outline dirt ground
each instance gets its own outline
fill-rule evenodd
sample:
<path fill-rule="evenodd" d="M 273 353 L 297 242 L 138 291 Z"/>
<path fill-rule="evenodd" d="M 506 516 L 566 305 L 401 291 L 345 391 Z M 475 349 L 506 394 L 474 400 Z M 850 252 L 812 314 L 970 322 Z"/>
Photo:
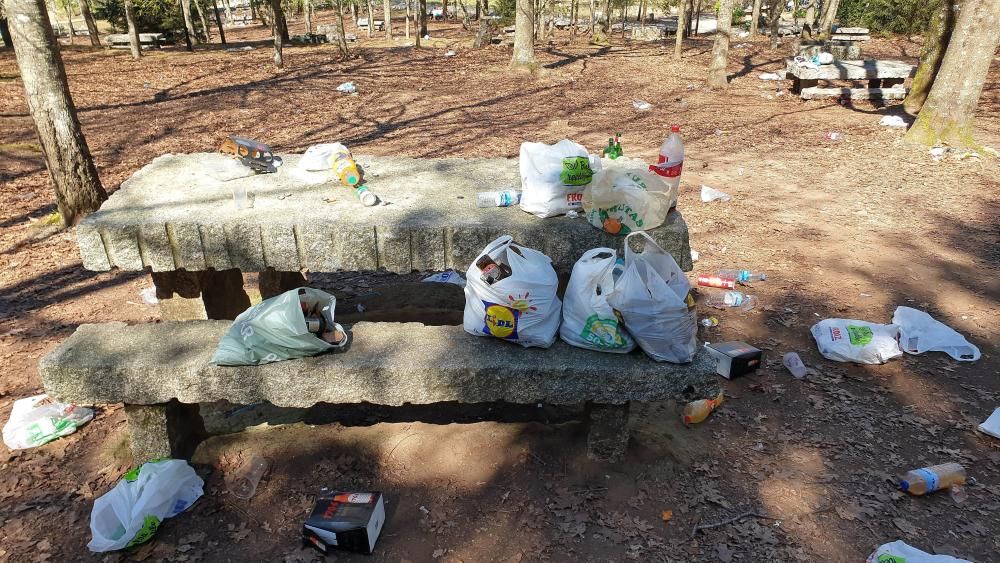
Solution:
<path fill-rule="evenodd" d="M 165 49 L 132 63 L 126 53 L 68 49 L 64 53 L 71 88 L 91 151 L 109 191 L 160 153 L 216 150 L 224 135 L 234 133 L 266 141 L 281 152 L 302 151 L 311 143 L 340 140 L 359 152 L 419 157 L 516 156 L 521 142 L 571 138 L 598 152 L 611 133 L 622 130 L 626 154 L 652 159 L 670 124 L 681 123 L 687 151 L 679 206 L 700 256 L 695 273 L 736 266 L 766 271 L 770 279 L 751 288 L 762 303 L 750 313 L 712 312 L 722 323 L 699 334 L 703 341 L 743 340 L 764 349 L 768 358 L 759 373 L 724 383 L 728 402 L 706 422 L 686 429 L 673 403 L 637 405 L 628 459 L 619 465 L 587 462 L 583 426 L 566 409 L 449 405 L 341 413 L 337 424 L 267 427 L 210 438 L 193 460 L 206 481 L 205 495 L 191 510 L 164 523 L 152 541 L 127 553 L 91 554 L 87 549 L 92 501 L 111 488 L 131 465 L 121 405 L 99 406 L 95 420 L 71 436 L 33 450 L 0 451 L 0 559 L 10 561 L 311 561 L 320 555 L 300 545 L 300 528 L 321 486 L 381 490 L 387 495 L 389 517 L 375 554 L 328 556 L 328 561 L 862 561 L 878 544 L 901 539 L 925 550 L 996 562 L 1000 541 L 1000 442 L 974 430 L 1000 403 L 997 326 L 1000 321 L 1000 185 L 995 157 L 940 158 L 902 143 L 902 131 L 879 126 L 881 116 L 899 111 L 866 103 L 803 102 L 757 74 L 782 68 L 790 42 L 770 51 L 766 41 L 738 41 L 730 53 L 731 87 L 725 94 L 702 89 L 711 42 L 691 39 L 681 63 L 671 61 L 672 47 L 615 40 L 604 49 L 562 36 L 537 54 L 544 68 L 535 78 L 508 73 L 509 48 L 468 49 L 472 37 L 455 24 L 431 23 L 432 46 L 418 49 L 363 38 L 346 62 L 330 46 L 286 47 L 286 69 L 274 71 L 263 28 L 229 29 L 228 38 L 257 48 L 243 51 Z M 82 322 L 157 322 L 160 313 L 138 295 L 151 282 L 141 273 L 83 271 L 72 233 L 45 224 L 54 202 L 11 51 L 0 52 L 0 420 L 6 420 L 16 399 L 42 392 L 36 362 Z M 940 353 L 902 357 L 880 366 L 857 366 L 823 360 L 809 334 L 809 326 L 827 316 L 889 322 L 897 305 L 921 308 L 968 337 L 984 354 L 977 363 L 958 363 Z M 893 478 L 909 469 L 949 461 L 960 461 L 974 479 L 960 505 L 947 492 L 913 498 L 894 489 Z M 274 465 L 253 499 L 241 502 L 226 492 L 225 475 L 251 453 L 264 453 Z M 983 144 L 1000 148 L 1000 59 L 995 58 L 979 108 L 977 137 Z M 316 276 L 344 298 L 359 296 L 396 275 Z M 900 37 L 866 42 L 866 55 L 915 62 L 920 43 Z M 780 355 L 797 350 L 812 371 L 804 381 L 795 380 L 780 366 Z M 732 193 L 731 202 L 701 203 L 702 184 Z M 333 88 L 350 79 L 359 86 L 358 96 L 339 95 Z M 649 112 L 636 112 L 633 98 L 654 104 Z M 759 514 L 722 524 L 747 511 Z"/>

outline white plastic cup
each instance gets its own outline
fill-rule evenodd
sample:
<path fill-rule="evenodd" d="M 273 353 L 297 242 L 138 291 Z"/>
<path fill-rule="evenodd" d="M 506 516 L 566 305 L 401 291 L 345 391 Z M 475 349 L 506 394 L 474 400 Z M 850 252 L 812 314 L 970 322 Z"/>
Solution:
<path fill-rule="evenodd" d="M 798 354 L 795 352 L 789 352 L 784 355 L 782 359 L 783 364 L 796 379 L 802 379 L 806 376 L 807 370 Z"/>
<path fill-rule="evenodd" d="M 237 209 L 240 210 L 248 209 L 250 206 L 247 191 L 245 186 L 233 186 L 233 195 L 234 203 Z"/>
<path fill-rule="evenodd" d="M 267 459 L 259 455 L 254 455 L 244 463 L 231 479 L 228 487 L 231 494 L 236 497 L 245 500 L 252 498 L 261 479 L 269 467 L 269 463 Z"/>

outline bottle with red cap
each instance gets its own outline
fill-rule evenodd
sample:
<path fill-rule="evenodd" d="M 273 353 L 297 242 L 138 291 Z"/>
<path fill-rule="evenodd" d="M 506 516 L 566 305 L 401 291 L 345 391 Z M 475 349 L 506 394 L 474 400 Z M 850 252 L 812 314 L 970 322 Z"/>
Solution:
<path fill-rule="evenodd" d="M 684 159 L 684 147 L 683 142 L 679 133 L 680 129 L 680 125 L 672 125 L 670 134 L 661 145 L 657 164 L 649 166 L 651 171 L 665 178 L 666 182 L 674 189 L 678 188 Z"/>

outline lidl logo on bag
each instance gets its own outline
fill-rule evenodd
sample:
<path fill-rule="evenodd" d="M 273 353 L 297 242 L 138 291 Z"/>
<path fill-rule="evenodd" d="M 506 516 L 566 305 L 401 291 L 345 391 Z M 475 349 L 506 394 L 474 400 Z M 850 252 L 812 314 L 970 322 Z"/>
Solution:
<path fill-rule="evenodd" d="M 841 331 L 839 327 L 831 327 L 830 329 L 831 337 L 831 341 L 840 341 L 843 337 Z"/>
<path fill-rule="evenodd" d="M 601 318 L 596 315 L 591 315 L 586 321 L 583 329 L 580 335 L 583 340 L 595 346 L 603 348 L 612 349 L 622 348 L 627 345 L 619 329 L 619 322 L 615 319 L 611 319 Z"/>
<path fill-rule="evenodd" d="M 517 324 L 521 311 L 506 306 L 484 301 L 485 311 L 483 331 L 498 338 L 516 340 L 517 338 Z"/>
<path fill-rule="evenodd" d="M 560 179 L 564 185 L 569 185 L 576 186 L 585 185 L 591 182 L 593 176 L 593 172 L 590 167 L 589 158 L 582 156 L 570 157 L 563 158 L 563 169 L 560 175 Z"/>

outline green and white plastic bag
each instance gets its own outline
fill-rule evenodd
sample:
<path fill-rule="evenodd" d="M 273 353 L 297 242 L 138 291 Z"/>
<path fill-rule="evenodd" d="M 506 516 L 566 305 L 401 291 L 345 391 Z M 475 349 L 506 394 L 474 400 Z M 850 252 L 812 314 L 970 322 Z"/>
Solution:
<path fill-rule="evenodd" d="M 220 342 L 211 362 L 218 365 L 257 365 L 315 355 L 335 349 L 342 348 L 347 344 L 346 336 L 339 344 L 331 344 L 308 331 L 306 324 L 302 303 L 310 310 L 315 310 L 324 318 L 328 327 L 344 332 L 342 327 L 333 321 L 336 298 L 328 293 L 310 288 L 297 288 L 268 299 L 242 313 L 233 321 L 233 325 Z"/>
<path fill-rule="evenodd" d="M 677 202 L 677 189 L 670 186 L 659 176 L 649 171 L 646 163 L 639 159 L 620 158 L 613 160 L 607 159 L 603 161 L 601 173 L 583 193 L 583 212 L 591 225 L 611 234 L 626 235 L 632 232 L 653 229 L 663 224 L 669 211 Z"/>
<path fill-rule="evenodd" d="M 2 429 L 3 442 L 12 450 L 36 447 L 72 433 L 79 427 L 92 420 L 94 414 L 92 409 L 50 400 L 47 395 L 43 394 L 15 401 L 8 421 Z"/>
<path fill-rule="evenodd" d="M 576 347 L 606 352 L 626 353 L 634 350 L 635 342 L 626 331 L 620 315 L 608 302 L 608 296 L 614 291 L 616 279 L 624 270 L 624 265 L 618 263 L 616 252 L 608 248 L 596 248 L 587 252 L 575 263 L 564 295 L 563 318 L 559 333 L 562 340 Z"/>
<path fill-rule="evenodd" d="M 823 356 L 830 360 L 866 364 L 882 364 L 903 354 L 899 346 L 899 327 L 894 324 L 885 325 L 856 320 L 833 318 L 820 321 L 811 327 L 810 331 L 816 342 L 818 349 Z"/>
<path fill-rule="evenodd" d="M 87 547 L 94 552 L 113 551 L 138 545 L 150 539 L 164 519 L 170 518 L 186 510 L 203 494 L 203 481 L 185 460 L 168 459 L 151 461 L 127 473 L 112 490 L 95 500 L 90 523 L 92 537 Z"/>
<path fill-rule="evenodd" d="M 522 192 L 520 203 L 522 210 L 542 218 L 562 215 L 572 210 L 580 210 L 584 190 L 600 174 L 601 162 L 600 157 L 589 155 L 586 148 L 569 140 L 563 140 L 553 145 L 527 142 L 521 144 L 519 156 L 519 168 L 521 179 Z"/>

